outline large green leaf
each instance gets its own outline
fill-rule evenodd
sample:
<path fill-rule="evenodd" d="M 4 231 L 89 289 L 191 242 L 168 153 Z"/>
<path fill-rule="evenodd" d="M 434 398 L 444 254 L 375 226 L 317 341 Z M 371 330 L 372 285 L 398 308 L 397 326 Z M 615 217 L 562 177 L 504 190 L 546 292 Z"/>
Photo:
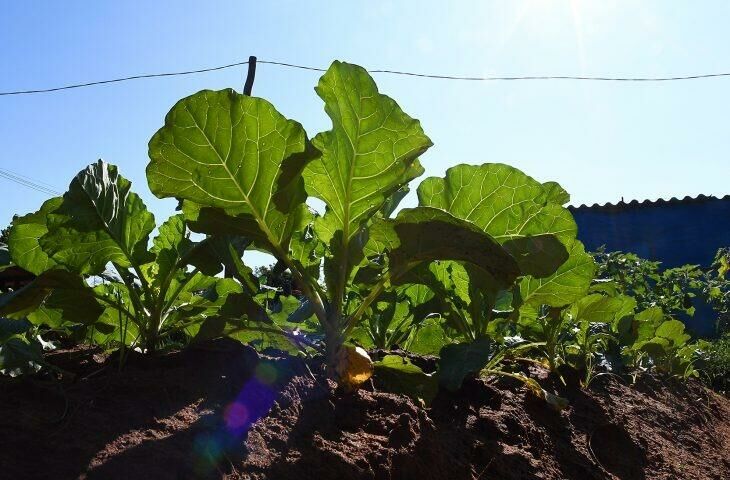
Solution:
<path fill-rule="evenodd" d="M 16 291 L 0 296 L 0 315 L 17 319 L 25 317 L 39 309 L 42 305 L 51 312 L 45 313 L 63 321 L 78 323 L 93 323 L 103 313 L 103 308 L 96 299 L 93 291 L 81 276 L 65 270 L 54 269 L 44 272 L 28 285 Z M 30 319 L 42 321 L 44 317 L 38 316 Z"/>
<path fill-rule="evenodd" d="M 450 344 L 443 347 L 440 353 L 438 373 L 438 379 L 441 386 L 450 391 L 455 391 L 460 388 L 464 379 L 471 374 L 477 373 L 483 369 L 489 361 L 494 353 L 494 345 L 489 338 L 484 338 L 471 343 Z"/>
<path fill-rule="evenodd" d="M 440 300 L 436 298 L 435 294 L 428 286 L 420 284 L 412 284 L 398 289 L 399 297 L 406 300 L 409 307 L 410 313 L 414 318 L 414 322 L 421 323 L 426 317 L 439 311 Z"/>
<path fill-rule="evenodd" d="M 131 183 L 119 174 L 116 167 L 100 160 L 82 171 L 74 178 L 62 202 L 48 217 L 47 225 L 48 231 L 40 240 L 41 248 L 59 264 L 70 270 L 83 274 L 97 274 L 103 272 L 108 263 L 112 262 L 125 268 L 143 264 L 150 260 L 151 256 L 147 250 L 148 238 L 155 225 L 153 215 L 146 208 L 139 196 L 130 191 Z"/>
<path fill-rule="evenodd" d="M 633 313 L 636 307 L 636 301 L 633 297 L 621 295 L 611 297 L 599 294 L 591 294 L 580 299 L 571 306 L 570 312 L 575 320 L 591 322 L 612 324 Z"/>
<path fill-rule="evenodd" d="M 554 203 L 559 205 L 563 205 L 567 204 L 570 200 L 570 196 L 568 192 L 562 188 L 562 186 L 556 182 L 552 181 L 543 183 L 543 186 L 546 192 L 548 202 Z"/>
<path fill-rule="evenodd" d="M 55 197 L 44 202 L 39 211 L 15 219 L 10 230 L 8 241 L 8 246 L 10 250 L 13 262 L 18 266 L 29 272 L 38 275 L 47 270 L 53 268 L 56 264 L 41 247 L 39 243 L 40 238 L 48 232 L 46 224 L 48 215 L 59 207 L 63 201 L 61 197 Z"/>
<path fill-rule="evenodd" d="M 563 199 L 556 185 L 544 185 L 515 168 L 502 164 L 485 164 L 478 166 L 461 164 L 448 169 L 445 178 L 431 177 L 424 180 L 417 189 L 420 205 L 435 207 L 446 210 L 456 217 L 470 221 L 490 235 L 509 250 L 518 262 L 523 274 L 544 277 L 553 273 L 567 258 L 567 250 L 575 238 L 577 227 L 569 211 L 554 201 Z"/>
<path fill-rule="evenodd" d="M 664 313 L 661 307 L 651 307 L 636 314 L 631 325 L 618 325 L 624 329 L 619 329 L 619 333 L 622 334 L 621 340 L 623 345 L 630 345 L 634 342 L 644 342 L 652 339 L 657 328 L 666 318 Z"/>
<path fill-rule="evenodd" d="M 130 317 L 124 311 L 112 306 L 106 308 L 97 321 L 92 324 L 86 326 L 82 331 L 84 335 L 89 337 L 95 344 L 109 347 L 113 343 L 118 345 L 137 346 L 139 339 L 140 331 L 139 326 L 134 322 L 135 318 Z M 124 307 L 130 307 L 127 302 Z"/>
<path fill-rule="evenodd" d="M 20 336 L 11 338 L 0 346 L 0 373 L 14 377 L 22 374 L 33 373 L 39 371 L 43 362 L 43 352 L 41 344 L 37 341 L 30 341 Z"/>
<path fill-rule="evenodd" d="M 399 276 L 421 263 L 437 260 L 451 260 L 469 263 L 503 284 L 508 285 L 512 283 L 519 273 L 519 269 L 513 257 L 489 235 L 473 224 L 455 217 L 443 210 L 427 207 L 403 209 L 395 219 L 380 219 L 374 223 L 370 229 L 370 237 L 367 249 L 369 253 L 378 252 L 387 253 L 392 282 L 398 283 L 394 276 Z"/>
<path fill-rule="evenodd" d="M 519 281 L 519 291 L 522 303 L 527 306 L 536 307 L 542 304 L 558 307 L 567 305 L 585 296 L 595 273 L 595 264 L 591 255 L 587 254 L 581 242 L 576 239 L 569 251 L 569 259 L 561 265 L 555 273 L 546 278 L 524 277 Z"/>
<path fill-rule="evenodd" d="M 211 235 L 200 241 L 195 243 L 191 249 L 184 253 L 179 261 L 180 265 L 188 264 L 193 266 L 205 275 L 213 276 L 225 270 L 235 274 L 242 273 L 248 274 L 249 268 L 242 266 L 241 258 L 246 248 L 250 246 L 251 241 L 245 237 L 234 235 Z M 244 284 L 250 284 L 252 279 L 246 274 L 246 278 L 239 278 Z M 255 286 L 251 285 L 254 289 L 258 290 L 258 282 Z"/>
<path fill-rule="evenodd" d="M 324 201 L 326 205 L 326 213 L 314 223 L 318 237 L 329 246 L 332 256 L 325 266 L 328 283 L 336 289 L 335 295 L 343 296 L 344 286 L 353 268 L 359 261 L 364 243 L 362 227 L 376 212 L 382 209 L 392 194 L 424 171 L 416 159 L 432 145 L 430 139 L 424 134 L 419 122 L 405 114 L 393 99 L 378 92 L 376 84 L 364 69 L 358 66 L 335 61 L 321 79 L 315 90 L 325 103 L 325 110 L 332 121 L 332 130 L 318 134 L 313 141 L 314 146 L 321 151 L 321 156 L 307 166 L 304 175 L 308 193 Z"/>
<path fill-rule="evenodd" d="M 301 171 L 312 154 L 304 131 L 299 123 L 285 118 L 266 100 L 239 94 L 230 89 L 218 91 L 202 91 L 179 101 L 166 116 L 164 126 L 150 139 L 147 175 L 150 188 L 157 197 L 174 197 L 185 200 L 183 210 L 193 229 L 206 233 L 243 235 L 255 241 L 260 247 L 286 255 L 292 232 L 307 212 Z"/>
<path fill-rule="evenodd" d="M 22 319 L 39 308 L 49 293 L 48 289 L 38 288 L 32 283 L 19 289 L 12 291 L 0 294 L 0 315 L 12 319 Z"/>
<path fill-rule="evenodd" d="M 150 250 L 155 256 L 154 268 L 156 273 L 153 284 L 158 285 L 174 271 L 178 266 L 180 259 L 192 249 L 193 243 L 188 237 L 188 232 L 183 214 L 177 214 L 169 218 L 160 226 L 158 235 L 153 239 L 152 246 Z"/>
<path fill-rule="evenodd" d="M 378 387 L 382 388 L 389 392 L 403 394 L 415 400 L 423 400 L 426 405 L 429 405 L 438 392 L 438 383 L 436 375 L 424 373 L 422 369 L 415 365 L 409 360 L 396 355 L 387 355 L 381 360 L 374 363 L 375 375 L 375 379 Z"/>
<path fill-rule="evenodd" d="M 667 320 L 659 325 L 656 330 L 655 335 L 658 337 L 672 341 L 674 346 L 682 346 L 692 337 L 684 332 L 685 326 L 680 320 Z"/>
<path fill-rule="evenodd" d="M 435 318 L 428 318 L 420 324 L 412 334 L 407 350 L 413 353 L 424 355 L 437 355 L 443 346 L 451 342 L 447 336 L 442 325 L 442 320 Z"/>

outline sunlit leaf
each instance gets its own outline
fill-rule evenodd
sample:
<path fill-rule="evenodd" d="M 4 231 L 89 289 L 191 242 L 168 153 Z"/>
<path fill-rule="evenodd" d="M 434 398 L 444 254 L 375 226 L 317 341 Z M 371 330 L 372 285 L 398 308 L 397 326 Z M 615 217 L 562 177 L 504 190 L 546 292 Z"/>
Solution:
<path fill-rule="evenodd" d="M 40 240 L 41 248 L 57 263 L 70 270 L 83 274 L 97 274 L 103 272 L 107 264 L 111 262 L 126 268 L 145 263 L 152 258 L 147 250 L 148 238 L 155 226 L 154 219 L 138 195 L 130 191 L 131 183 L 119 174 L 116 167 L 100 160 L 82 171 L 74 178 L 60 205 L 49 214 L 47 223 L 48 231 Z"/>
<path fill-rule="evenodd" d="M 423 132 L 418 121 L 406 115 L 391 97 L 379 93 L 374 81 L 364 69 L 358 66 L 335 61 L 321 79 L 315 90 L 325 103 L 325 110 L 332 122 L 332 130 L 318 134 L 313 140 L 314 146 L 321 152 L 321 156 L 309 164 L 304 174 L 308 193 L 324 201 L 327 208 L 325 214 L 314 222 L 317 235 L 329 248 L 332 255 L 325 260 L 325 273 L 335 296 L 344 296 L 344 285 L 353 269 L 360 261 L 364 242 L 362 226 L 388 202 L 392 194 L 424 171 L 416 159 L 431 146 L 431 141 Z"/>

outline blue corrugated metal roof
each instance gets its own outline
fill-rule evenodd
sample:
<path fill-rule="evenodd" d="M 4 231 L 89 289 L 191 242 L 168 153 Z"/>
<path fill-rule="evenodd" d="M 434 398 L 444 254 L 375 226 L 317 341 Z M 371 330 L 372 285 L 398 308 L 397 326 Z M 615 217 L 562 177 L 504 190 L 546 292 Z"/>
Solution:
<path fill-rule="evenodd" d="M 730 195 L 721 198 L 700 195 L 681 199 L 673 198 L 669 200 L 619 202 L 615 204 L 569 207 L 577 222 L 579 231 L 578 236 L 590 251 L 605 244 L 608 251 L 618 250 L 635 253 L 645 258 L 661 261 L 666 268 L 689 264 L 709 265 L 719 247 L 730 246 Z"/>

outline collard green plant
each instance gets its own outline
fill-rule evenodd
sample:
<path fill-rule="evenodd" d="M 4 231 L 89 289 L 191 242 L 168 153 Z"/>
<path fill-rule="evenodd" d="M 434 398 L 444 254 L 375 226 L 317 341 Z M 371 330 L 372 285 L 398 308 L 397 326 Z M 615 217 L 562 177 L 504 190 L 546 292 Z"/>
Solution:
<path fill-rule="evenodd" d="M 26 320 L 15 320 L 0 318 L 0 374 L 12 376 L 37 372 L 44 366 L 43 353 L 44 349 L 52 349 L 53 345 L 43 340 L 30 322 Z"/>
<path fill-rule="evenodd" d="M 440 388 L 457 390 L 468 375 L 500 375 L 516 379 L 558 409 L 566 402 L 542 389 L 535 380 L 511 367 L 522 361 L 544 363 L 557 373 L 563 364 L 585 373 L 586 386 L 600 368 L 652 369 L 686 377 L 695 374 L 701 344 L 691 342 L 676 314 L 693 312 L 692 297 L 701 293 L 726 311 L 728 254 L 720 251 L 710 274 L 690 265 L 660 272 L 659 265 L 628 254 L 597 252 L 595 261 L 576 237 L 577 225 L 566 207 L 570 195 L 556 182 L 541 183 L 515 168 L 502 164 L 456 165 L 441 178 L 427 178 L 417 187 L 418 207 L 396 210 L 413 180 L 425 172 L 418 158 L 432 146 L 418 121 L 405 114 L 394 100 L 380 92 L 367 71 L 355 65 L 334 61 L 315 87 L 333 127 L 310 140 L 302 126 L 280 114 L 270 102 L 230 90 L 202 91 L 177 101 L 149 143 L 148 184 L 154 196 L 179 199 L 182 211 L 157 227 L 153 216 L 116 167 L 100 161 L 78 173 L 63 196 L 47 200 L 37 212 L 16 218 L 6 234 L 9 249 L 0 248 L 0 270 L 14 264 L 38 276 L 30 285 L 0 297 L 0 335 L 0 372 L 15 374 L 36 370 L 43 364 L 40 331 L 60 331 L 110 347 L 131 348 L 152 352 L 168 344 L 228 335 L 259 347 L 290 351 L 315 350 L 325 354 L 328 372 L 345 387 L 356 387 L 377 371 L 379 384 L 428 403 Z M 428 373 L 401 356 L 387 355 L 373 364 L 362 347 L 440 356 L 436 372 Z M 241 260 L 246 248 L 273 254 L 277 263 L 255 275 Z M 324 212 L 316 212 L 307 205 L 309 198 L 324 202 Z M 194 242 L 192 232 L 206 235 Z"/>
<path fill-rule="evenodd" d="M 621 355 L 625 364 L 635 369 L 651 369 L 661 372 L 686 378 L 692 376 L 699 376 L 699 372 L 695 367 L 695 363 L 702 355 L 702 343 L 690 342 L 691 336 L 685 332 L 685 327 L 682 322 L 665 315 L 659 307 L 653 307 L 636 313 L 632 318 L 626 318 L 618 330 L 621 346 Z"/>
<path fill-rule="evenodd" d="M 534 316 L 524 314 L 519 318 L 518 331 L 523 337 L 536 342 L 542 342 L 543 355 L 551 370 L 556 370 L 559 366 L 567 363 L 580 370 L 585 370 L 589 375 L 598 354 L 606 351 L 619 322 L 625 317 L 634 313 L 635 303 L 633 298 L 620 295 L 614 297 L 598 294 L 590 294 L 563 308 L 543 306 Z"/>
<path fill-rule="evenodd" d="M 465 244 L 465 256 L 424 263 L 400 277 L 401 284 L 426 286 L 434 294 L 444 333 L 452 339 L 441 344 L 438 378 L 444 388 L 458 388 L 465 376 L 474 374 L 515 376 L 544 398 L 549 396 L 524 376 L 513 374 L 501 368 L 500 361 L 525 347 L 526 342 L 505 341 L 513 320 L 521 305 L 542 305 L 537 301 L 544 297 L 553 303 L 561 300 L 549 295 L 557 290 L 556 285 L 575 285 L 576 290 L 584 295 L 592 277 L 592 260 L 584 252 L 575 238 L 577 228 L 569 211 L 561 205 L 567 201 L 567 194 L 555 183 L 542 184 L 514 168 L 499 164 L 487 164 L 480 166 L 460 165 L 448 170 L 445 178 L 428 178 L 418 188 L 420 209 L 438 209 L 472 225 L 509 253 L 517 267 L 513 275 L 495 275 L 478 263 L 467 260 L 475 255 Z M 377 251 L 393 251 L 386 246 L 367 253 L 368 259 L 377 258 Z M 529 282 L 526 298 L 522 299 L 520 286 Z M 570 292 L 560 292 L 567 296 L 566 303 L 570 301 Z M 450 233 L 444 232 L 443 238 L 449 238 Z M 377 232 L 371 239 L 378 239 Z"/>
<path fill-rule="evenodd" d="M 488 334 L 491 321 L 524 306 L 536 308 L 543 304 L 554 306 L 563 306 L 584 295 L 592 278 L 592 262 L 576 239 L 577 227 L 569 211 L 561 205 L 569 199 L 566 192 L 555 182 L 542 184 L 513 167 L 501 164 L 486 164 L 479 166 L 459 165 L 448 170 L 445 178 L 428 178 L 418 188 L 420 205 L 445 209 L 453 215 L 472 223 L 491 236 L 511 254 L 518 264 L 520 274 L 510 282 L 502 282 L 470 266 L 447 263 L 430 266 L 428 271 L 421 271 L 418 279 L 449 300 L 451 324 L 466 340 L 473 341 Z M 511 305 L 503 305 L 506 298 Z"/>
<path fill-rule="evenodd" d="M 407 283 L 407 274 L 438 259 L 453 260 L 469 263 L 502 283 L 511 283 L 520 271 L 512 255 L 482 229 L 443 210 L 425 206 L 401 211 L 395 218 L 389 218 L 409 182 L 424 172 L 417 158 L 432 145 L 418 122 L 403 112 L 394 100 L 380 93 L 371 77 L 361 67 L 335 61 L 319 81 L 316 89 L 332 122 L 332 130 L 318 134 L 310 143 L 301 125 L 282 116 L 267 100 L 241 95 L 231 90 L 199 92 L 178 102 L 166 117 L 165 125 L 152 137 L 147 175 L 152 192 L 159 197 L 175 197 L 183 201 L 183 211 L 193 230 L 212 235 L 235 234 L 251 239 L 253 247 L 271 254 L 290 271 L 322 329 L 330 371 L 342 371 L 336 364 L 348 355 L 345 341 L 383 293 Z M 314 214 L 304 203 L 309 195 L 325 202 L 324 215 Z M 363 291 L 367 284 L 367 295 L 349 295 L 353 290 Z M 360 270 L 373 270 L 372 275 L 359 274 Z"/>
<path fill-rule="evenodd" d="M 16 219 L 9 233 L 10 251 L 14 264 L 38 276 L 30 285 L 0 297 L 0 314 L 13 319 L 28 318 L 33 324 L 43 324 L 55 329 L 79 329 L 95 343 L 137 347 L 152 352 L 167 338 L 177 332 L 195 334 L 209 318 L 227 314 L 237 319 L 249 306 L 238 299 L 244 295 L 245 284 L 212 276 L 221 271 L 224 262 L 220 256 L 220 239 L 211 237 L 194 243 L 182 214 L 171 217 L 159 227 L 159 231 L 149 247 L 149 238 L 155 227 L 154 219 L 140 198 L 132 192 L 130 182 L 120 175 L 115 166 L 99 161 L 82 170 L 73 180 L 64 196 L 47 200 L 39 211 Z M 241 256 L 235 241 L 227 239 L 223 242 L 229 254 Z M 259 322 L 263 316 L 250 315 Z"/>

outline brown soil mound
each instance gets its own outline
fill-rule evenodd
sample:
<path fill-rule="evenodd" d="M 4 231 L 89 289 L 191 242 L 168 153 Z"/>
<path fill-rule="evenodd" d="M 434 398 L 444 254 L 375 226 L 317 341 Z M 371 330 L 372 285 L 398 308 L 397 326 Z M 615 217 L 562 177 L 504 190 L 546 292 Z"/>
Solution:
<path fill-rule="evenodd" d="M 556 412 L 512 382 L 469 380 L 458 394 L 441 393 L 427 410 L 405 397 L 366 389 L 351 394 L 337 393 L 317 373 L 318 369 L 297 359 L 262 359 L 251 349 L 226 340 L 155 358 L 132 357 L 121 373 L 115 361 L 90 350 L 60 351 L 49 356 L 50 362 L 76 374 L 74 380 L 0 379 L 0 478 L 177 479 L 200 478 L 301 479 L 588 479 L 730 479 L 730 402 L 694 382 L 687 383 L 644 375 L 631 387 L 608 375 L 596 379 L 589 390 L 561 389 L 543 372 L 535 372 L 543 385 L 571 400 L 568 410 Z"/>

